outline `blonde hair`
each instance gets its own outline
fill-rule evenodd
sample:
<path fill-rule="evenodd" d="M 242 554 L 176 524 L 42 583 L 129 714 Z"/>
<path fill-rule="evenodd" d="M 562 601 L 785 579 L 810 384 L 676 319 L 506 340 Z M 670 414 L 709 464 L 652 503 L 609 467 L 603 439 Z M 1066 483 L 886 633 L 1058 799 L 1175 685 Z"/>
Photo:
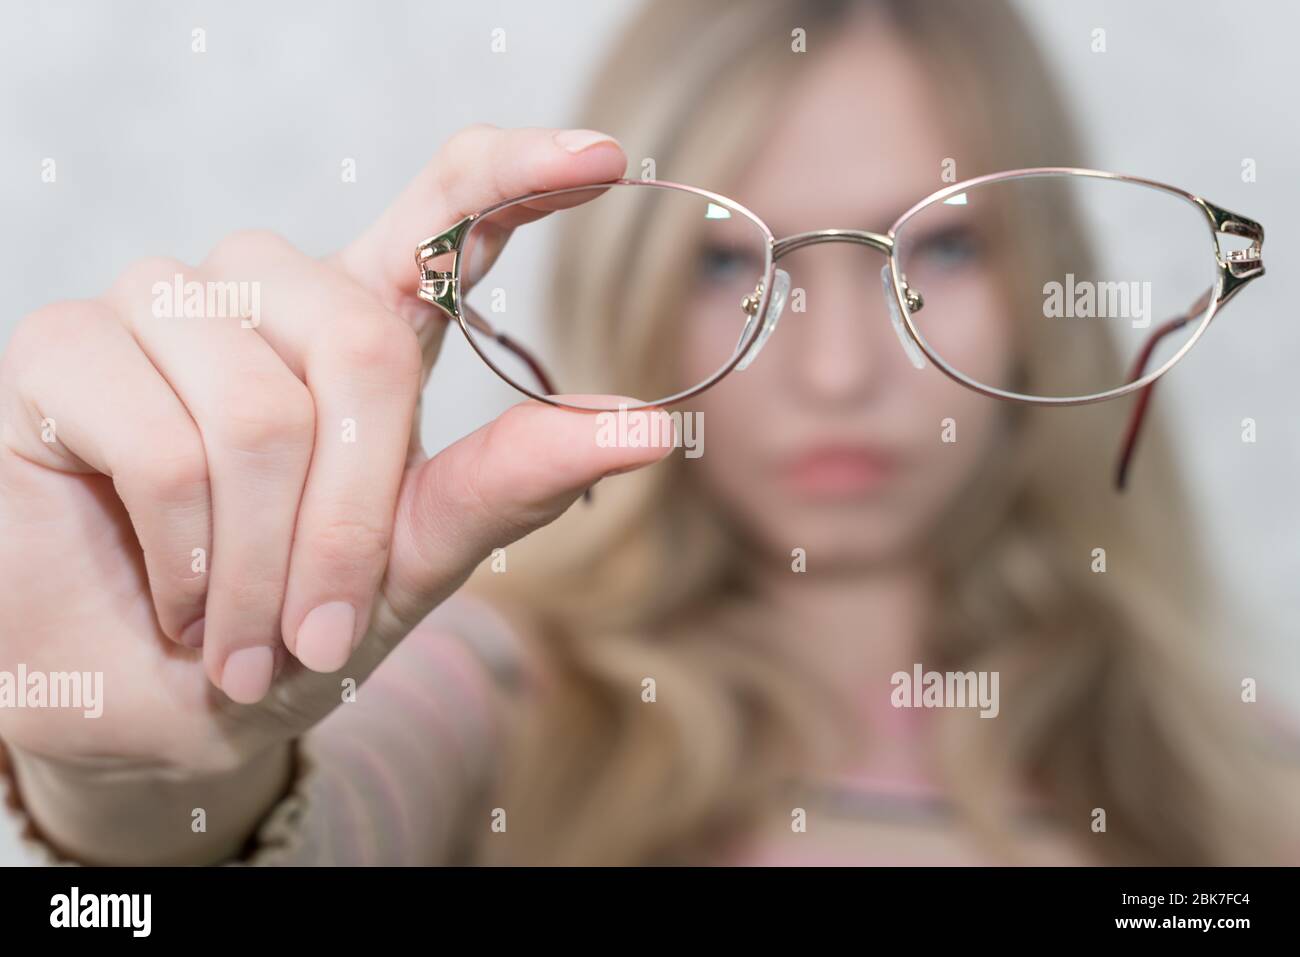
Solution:
<path fill-rule="evenodd" d="M 1102 861 L 1181 863 L 1261 861 L 1269 817 L 1250 808 L 1255 767 L 1226 713 L 1237 679 L 1207 689 L 1197 670 L 1213 620 L 1185 497 L 1158 417 L 1147 434 L 1136 479 L 1123 497 L 1110 491 L 1110 468 L 1127 401 L 1075 409 L 1008 409 L 1008 438 L 943 520 L 931 554 L 940 607 L 924 649 L 939 668 L 1000 670 L 1004 708 L 998 721 L 947 720 L 941 754 L 948 790 L 967 823 L 1007 860 L 1016 859 L 1008 812 L 1010 787 L 1026 783 L 1047 796 L 1067 832 Z M 511 618 L 537 651 L 542 692 L 510 704 L 509 745 L 492 803 L 509 808 L 509 838 L 484 845 L 484 861 L 605 864 L 705 860 L 755 822 L 769 796 L 792 780 L 834 769 L 847 750 L 849 724 L 790 646 L 771 631 L 739 571 L 737 538 L 675 461 L 601 485 L 596 508 L 576 511 L 512 549 L 511 572 L 471 583 Z M 802 68 L 787 44 L 795 26 L 822 38 L 856 3 L 656 0 L 631 21 L 595 78 L 581 124 L 618 135 L 632 158 L 653 157 L 663 178 L 717 187 L 736 175 L 767 129 L 781 84 Z M 967 176 L 1004 168 L 1084 164 L 1062 101 L 1020 17 L 1003 2 L 881 0 L 874 4 L 936 73 Z M 625 394 L 637 374 L 626 339 L 617 343 L 600 318 L 618 314 L 623 336 L 663 314 L 663 261 L 627 255 L 636 236 L 591 218 L 580 225 L 609 241 L 559 244 L 555 292 L 567 307 L 555 330 L 586 377 L 606 368 Z M 1104 576 L 1089 569 L 1094 547 L 1105 547 L 1112 567 Z M 646 675 L 666 690 L 652 708 L 641 700 Z M 1096 807 L 1107 811 L 1106 834 L 1089 829 Z M 1114 363 L 1103 347 L 1073 360 Z M 1050 357 L 1032 353 L 1025 360 L 1039 372 Z"/>

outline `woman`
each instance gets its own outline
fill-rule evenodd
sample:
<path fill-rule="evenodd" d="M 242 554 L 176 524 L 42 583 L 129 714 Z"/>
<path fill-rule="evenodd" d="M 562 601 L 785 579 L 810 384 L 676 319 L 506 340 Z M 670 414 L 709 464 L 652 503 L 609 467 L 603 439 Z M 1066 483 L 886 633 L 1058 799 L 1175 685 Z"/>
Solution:
<path fill-rule="evenodd" d="M 427 461 L 412 443 L 416 398 L 444 328 L 412 294 L 410 249 L 432 230 L 512 195 L 605 181 L 649 157 L 662 177 L 714 187 L 759 212 L 783 235 L 828 224 L 880 227 L 936 182 L 945 157 L 968 174 L 1081 159 L 1023 25 L 1000 4 L 666 2 L 632 22 L 595 83 L 589 125 L 619 133 L 628 153 L 599 133 L 473 129 L 457 137 L 370 233 L 322 264 L 263 234 L 233 236 L 196 269 L 167 261 L 135 266 L 96 304 L 56 304 L 25 322 L 4 363 L 3 574 L 20 585 L 4 597 L 4 666 L 103 672 L 109 705 L 96 723 L 59 712 L 0 712 L 30 852 L 84 861 L 582 862 L 854 861 L 1260 862 L 1284 843 L 1278 809 L 1253 800 L 1270 766 L 1244 750 L 1189 665 L 1204 595 L 1180 495 L 1160 436 L 1148 437 L 1138 487 L 1116 499 L 1104 479 L 1123 404 L 1025 413 L 911 369 L 891 338 L 862 251 L 834 246 L 795 253 L 787 266 L 811 304 L 785 321 L 752 368 L 690 402 L 709 424 L 708 454 L 602 483 L 596 502 L 509 551 L 509 572 L 476 581 L 482 599 L 447 598 L 490 551 L 554 520 L 596 479 L 656 462 L 666 450 L 607 447 L 593 441 L 594 417 L 528 403 Z M 265 321 L 164 328 L 148 319 L 147 290 L 171 275 L 260 279 Z M 894 709 L 890 677 L 913 666 L 1000 675 L 1000 715 Z M 557 267 L 557 302 L 592 303 L 608 279 L 567 242 Z M 630 360 L 582 324 L 582 305 L 557 318 L 557 334 L 595 364 Z M 1051 356 L 984 354 L 1046 375 Z M 364 454 L 337 439 L 343 421 L 355 423 Z M 792 52 L 791 30 L 804 30 L 815 55 Z M 1097 546 L 1124 571 L 1093 571 Z M 942 420 L 958 422 L 959 442 L 939 442 Z"/>

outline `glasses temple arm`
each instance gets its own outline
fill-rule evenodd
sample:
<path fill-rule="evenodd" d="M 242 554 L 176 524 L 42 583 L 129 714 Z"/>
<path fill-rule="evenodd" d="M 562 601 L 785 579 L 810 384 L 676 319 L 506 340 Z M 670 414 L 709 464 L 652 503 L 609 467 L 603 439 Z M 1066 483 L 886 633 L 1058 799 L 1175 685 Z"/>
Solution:
<path fill-rule="evenodd" d="M 498 331 L 471 306 L 462 302 L 460 308 L 467 324 L 495 341 L 522 361 L 528 368 L 540 385 L 543 395 L 554 395 L 559 394 L 541 363 L 528 349 L 511 338 L 506 334 Z M 590 487 L 583 492 L 583 502 L 590 504 L 594 497 Z"/>
<path fill-rule="evenodd" d="M 1161 340 L 1181 328 L 1207 308 L 1214 291 L 1210 289 L 1196 300 L 1186 312 L 1157 326 L 1150 335 L 1133 364 L 1127 382 L 1135 382 L 1144 375 L 1151 357 Z M 1122 445 L 1115 476 L 1116 490 L 1123 490 L 1126 486 L 1127 478 L 1150 403 L 1154 382 L 1139 391 L 1137 401 L 1131 414 Z"/>
<path fill-rule="evenodd" d="M 524 363 L 538 382 L 544 395 L 556 395 L 557 391 L 539 360 L 525 347 L 504 333 L 498 331 L 472 307 L 462 302 L 460 306 L 468 325 L 494 340 Z"/>

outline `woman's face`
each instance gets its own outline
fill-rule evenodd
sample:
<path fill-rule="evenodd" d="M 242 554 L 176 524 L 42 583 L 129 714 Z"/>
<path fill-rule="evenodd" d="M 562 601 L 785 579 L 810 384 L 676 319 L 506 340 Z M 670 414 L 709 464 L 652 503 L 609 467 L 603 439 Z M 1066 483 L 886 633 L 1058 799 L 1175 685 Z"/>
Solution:
<path fill-rule="evenodd" d="M 780 556 L 799 546 L 822 568 L 895 559 L 919 543 L 967 483 L 994 439 L 1003 406 L 949 380 L 929 362 L 923 371 L 912 367 L 893 329 L 881 287 L 882 255 L 864 246 L 834 242 L 801 249 L 778 262 L 791 276 L 792 293 L 778 327 L 752 365 L 688 403 L 705 415 L 704 455 L 687 463 L 691 473 L 760 547 Z M 945 158 L 961 159 L 960 147 L 946 135 L 922 65 L 881 22 L 857 24 L 823 52 L 811 53 L 804 73 L 772 115 L 772 133 L 730 195 L 763 217 L 778 238 L 805 230 L 838 227 L 884 232 L 900 213 L 939 187 Z M 1003 381 L 1011 359 L 1005 315 L 992 265 L 977 258 L 960 264 L 962 314 L 945 319 L 958 325 L 945 336 L 961 354 L 944 356 L 983 381 Z M 716 356 L 720 345 L 708 339 L 733 330 L 687 317 L 688 355 Z"/>

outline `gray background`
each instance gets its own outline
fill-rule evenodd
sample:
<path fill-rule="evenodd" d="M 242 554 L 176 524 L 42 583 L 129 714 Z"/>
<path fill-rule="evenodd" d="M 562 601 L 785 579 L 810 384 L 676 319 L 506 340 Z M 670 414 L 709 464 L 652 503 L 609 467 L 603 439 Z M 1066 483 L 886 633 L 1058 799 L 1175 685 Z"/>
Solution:
<path fill-rule="evenodd" d="M 0 15 L 0 347 L 24 313 L 51 299 L 93 295 L 132 259 L 160 253 L 195 262 L 227 231 L 252 226 L 274 228 L 314 255 L 335 249 L 369 223 L 453 130 L 470 123 L 568 126 L 577 95 L 605 40 L 635 5 L 627 0 L 550 2 L 256 3 L 81 3 L 9 3 Z M 1300 460 L 1300 294 L 1293 265 L 1300 249 L 1300 75 L 1296 51 L 1300 6 L 1287 2 L 1038 2 L 1023 2 L 1091 137 L 1093 164 L 1186 187 L 1266 223 L 1269 276 L 1246 291 L 1161 387 L 1159 402 L 1174 418 L 1181 452 L 1203 511 L 1219 572 L 1250 625 L 1230 639 L 1273 669 L 1261 692 L 1285 693 L 1280 679 L 1300 677 L 1300 508 L 1296 505 Z M 431 388 L 426 440 L 435 449 L 486 421 L 515 399 L 452 335 Z M 1258 443 L 1240 442 L 1240 422 L 1247 416 L 1258 422 Z M 191 53 L 191 29 L 206 29 L 207 53 Z M 340 182 L 344 157 L 357 160 L 358 182 Z M 58 183 L 41 183 L 41 162 L 56 159 Z M 1092 30 L 1106 29 L 1107 53 L 1091 52 Z M 491 31 L 506 29 L 506 53 L 490 51 Z M 1257 163 L 1257 182 L 1242 182 L 1242 162 Z"/>

